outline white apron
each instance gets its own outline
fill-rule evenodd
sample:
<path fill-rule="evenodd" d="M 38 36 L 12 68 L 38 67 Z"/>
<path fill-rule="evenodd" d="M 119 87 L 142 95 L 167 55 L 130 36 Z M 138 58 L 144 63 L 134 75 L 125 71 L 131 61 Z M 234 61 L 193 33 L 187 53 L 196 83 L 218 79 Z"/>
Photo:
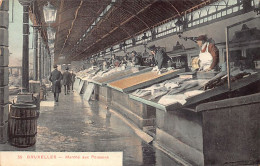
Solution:
<path fill-rule="evenodd" d="M 208 52 L 208 47 L 209 43 L 205 43 L 206 45 L 206 50 L 203 54 L 200 50 L 199 58 L 200 62 L 199 65 L 201 70 L 205 70 L 209 68 L 210 68 L 211 65 L 213 61 L 212 55 Z"/>

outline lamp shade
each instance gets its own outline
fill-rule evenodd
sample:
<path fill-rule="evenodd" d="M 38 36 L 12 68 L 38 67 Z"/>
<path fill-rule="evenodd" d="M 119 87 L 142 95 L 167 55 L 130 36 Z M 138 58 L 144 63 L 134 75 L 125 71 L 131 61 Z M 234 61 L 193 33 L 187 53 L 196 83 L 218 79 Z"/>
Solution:
<path fill-rule="evenodd" d="M 56 21 L 56 17 L 57 11 L 55 7 L 53 6 L 48 2 L 48 4 L 43 7 L 44 18 L 46 23 L 49 24 L 54 23 Z"/>
<path fill-rule="evenodd" d="M 34 0 L 18 0 L 21 5 L 25 6 L 29 6 Z"/>

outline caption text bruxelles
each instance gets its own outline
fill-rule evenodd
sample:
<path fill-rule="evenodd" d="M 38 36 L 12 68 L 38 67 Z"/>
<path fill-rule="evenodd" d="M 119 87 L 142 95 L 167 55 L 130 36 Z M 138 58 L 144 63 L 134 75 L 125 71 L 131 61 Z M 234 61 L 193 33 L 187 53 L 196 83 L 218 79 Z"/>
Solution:
<path fill-rule="evenodd" d="M 25 159 L 109 159 L 109 156 L 105 155 L 67 155 L 63 156 L 51 155 L 26 155 Z M 25 157 L 22 155 L 17 155 L 18 159 L 22 159 Z"/>

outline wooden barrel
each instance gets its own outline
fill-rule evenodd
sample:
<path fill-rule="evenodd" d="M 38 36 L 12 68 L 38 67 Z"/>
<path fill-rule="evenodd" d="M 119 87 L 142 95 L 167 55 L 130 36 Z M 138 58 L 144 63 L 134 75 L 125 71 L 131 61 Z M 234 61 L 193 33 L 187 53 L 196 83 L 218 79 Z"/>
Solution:
<path fill-rule="evenodd" d="M 11 105 L 11 107 L 9 117 L 9 139 L 11 144 L 18 147 L 28 147 L 33 145 L 36 143 L 37 125 L 37 120 L 39 116 L 39 112 L 37 109 L 36 105 L 31 104 L 27 104 L 21 103 L 22 104 L 17 104 Z"/>

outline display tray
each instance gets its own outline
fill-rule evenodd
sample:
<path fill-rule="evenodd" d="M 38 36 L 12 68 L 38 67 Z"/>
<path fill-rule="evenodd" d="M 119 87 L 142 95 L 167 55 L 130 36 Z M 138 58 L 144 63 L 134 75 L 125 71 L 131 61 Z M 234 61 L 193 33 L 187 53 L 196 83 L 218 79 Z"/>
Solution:
<path fill-rule="evenodd" d="M 108 75 L 104 77 L 99 77 L 95 79 L 89 81 L 94 83 L 96 84 L 103 85 L 104 85 L 110 82 L 117 81 L 117 80 L 132 76 L 147 72 L 152 70 L 152 68 L 148 67 L 150 68 L 142 67 L 137 67 L 139 68 L 134 67 L 134 68 L 127 69 L 122 71 L 120 71 L 113 73 L 110 75 Z"/>
<path fill-rule="evenodd" d="M 148 95 L 140 97 L 136 96 L 132 94 L 129 94 L 129 96 L 130 98 L 151 106 L 156 108 L 167 112 L 168 111 L 172 110 L 176 109 L 175 110 L 183 107 L 183 105 L 179 103 L 177 103 L 166 105 L 158 103 L 158 102 L 161 98 L 163 96 L 158 97 L 154 99 L 151 99 L 152 95 Z M 199 85 L 197 86 L 196 86 L 192 88 L 182 91 L 182 93 L 184 93 L 188 91 L 196 90 L 200 89 L 201 86 Z M 191 98 L 187 98 L 187 100 L 188 100 L 193 97 L 189 97 Z M 193 96 L 195 97 L 197 96 Z M 174 98 L 174 95 L 173 96 Z"/>
<path fill-rule="evenodd" d="M 179 73 L 182 73 L 186 70 L 184 69 L 174 69 L 176 70 L 171 70 L 162 74 L 157 74 L 157 72 L 155 71 L 151 71 L 140 74 L 122 79 L 117 81 L 112 82 L 107 85 L 110 87 L 116 89 L 123 92 L 129 92 L 135 90 L 139 88 L 145 87 L 171 78 L 177 77 Z"/>
<path fill-rule="evenodd" d="M 168 105 L 159 104 L 158 101 L 159 101 L 161 97 L 155 99 L 149 100 L 151 96 L 151 95 L 144 96 L 142 97 L 138 97 L 134 95 L 130 94 L 129 95 L 130 98 L 159 109 L 167 112 L 168 111 L 172 111 L 177 110 L 183 108 L 187 108 L 191 106 L 195 106 L 199 104 L 208 102 L 213 101 L 222 100 L 220 99 L 225 99 L 232 94 L 238 96 L 246 95 L 247 94 L 243 94 L 243 88 L 247 88 L 253 84 L 260 82 L 260 73 L 258 73 L 241 79 L 235 82 L 231 83 L 232 87 L 231 90 L 228 89 L 227 84 L 217 87 L 213 89 L 207 90 L 205 92 L 192 97 L 187 98 L 185 104 L 176 103 Z M 201 88 L 199 85 L 195 87 L 187 90 L 187 91 L 196 90 Z M 197 110 L 195 109 L 188 109 L 195 112 L 197 112 Z"/>

